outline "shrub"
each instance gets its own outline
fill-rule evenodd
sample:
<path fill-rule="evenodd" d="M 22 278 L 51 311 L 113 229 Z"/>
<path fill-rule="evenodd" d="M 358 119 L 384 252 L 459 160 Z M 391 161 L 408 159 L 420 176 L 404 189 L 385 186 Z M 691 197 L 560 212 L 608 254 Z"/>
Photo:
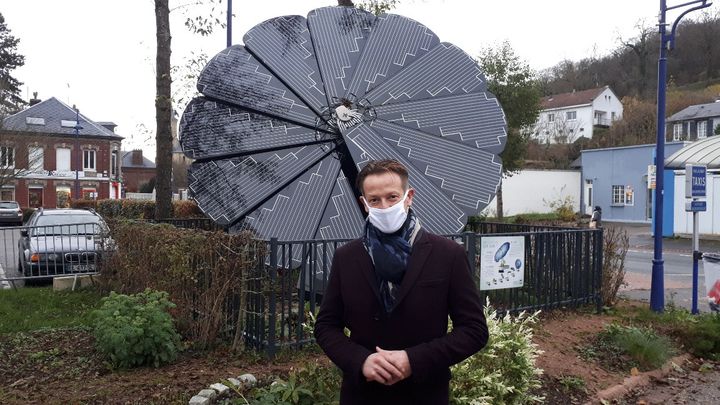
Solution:
<path fill-rule="evenodd" d="M 543 371 L 535 366 L 535 360 L 541 352 L 532 341 L 532 325 L 537 322 L 539 312 L 529 315 L 524 312 L 514 318 L 508 315 L 502 318 L 497 318 L 497 312 L 488 304 L 484 310 L 488 326 L 490 339 L 486 348 L 453 367 L 453 378 L 451 382 L 451 404 L 518 404 L 532 402 L 538 402 L 542 399 L 532 395 L 531 391 L 541 386 L 539 377 Z"/>
<path fill-rule="evenodd" d="M 272 405 L 276 404 L 309 405 L 329 405 L 338 404 L 342 377 L 340 371 L 336 367 L 318 364 L 317 361 L 296 371 L 291 371 L 287 380 L 279 379 L 269 386 L 257 388 L 252 394 L 252 399 L 249 403 L 253 405 Z"/>
<path fill-rule="evenodd" d="M 557 215 L 559 220 L 566 222 L 571 222 L 576 220 L 576 214 L 574 210 L 574 200 L 572 196 L 568 195 L 563 198 L 559 196 L 556 200 L 547 201 L 543 200 L 546 205 Z M 564 185 L 561 189 L 561 192 L 565 187 Z"/>
<path fill-rule="evenodd" d="M 155 219 L 155 201 L 147 200 L 111 199 L 105 199 L 101 200 L 80 200 L 72 201 L 72 208 L 92 208 L 105 218 L 143 219 L 148 220 Z M 200 218 L 205 217 L 195 201 L 185 200 L 173 201 L 172 205 L 171 214 L 171 218 Z"/>
<path fill-rule="evenodd" d="M 167 311 L 175 306 L 168 298 L 168 293 L 148 289 L 141 293 L 130 295 L 119 294 L 111 292 L 109 296 L 102 299 L 102 304 L 100 308 L 93 312 L 94 324 L 94 333 L 99 350 L 109 357 L 110 361 L 115 367 L 124 368 L 147 365 L 151 365 L 156 367 L 174 360 L 177 354 L 180 338 L 175 330 L 172 318 Z"/>
<path fill-rule="evenodd" d="M 629 246 L 629 237 L 624 229 L 612 227 L 605 227 L 603 230 L 603 263 L 601 289 L 602 300 L 605 306 L 611 306 L 615 304 L 617 300 L 617 293 L 620 287 L 624 285 L 625 268 L 624 263 Z"/>
<path fill-rule="evenodd" d="M 250 234 L 233 234 L 176 228 L 171 225 L 122 220 L 108 220 L 112 235 L 118 247 L 118 251 L 101 264 L 102 277 L 99 281 L 102 290 L 124 293 L 137 293 L 149 288 L 166 291 L 177 306 L 173 311 L 179 332 L 197 348 L 203 349 L 213 345 L 223 338 L 231 338 L 234 348 L 241 349 L 249 288 L 254 281 L 251 277 L 257 277 L 258 283 L 267 273 L 255 275 L 258 271 L 257 261 L 265 257 L 265 243 L 251 239 Z M 260 288 L 253 284 L 252 288 Z"/>
<path fill-rule="evenodd" d="M 673 353 L 673 349 L 669 340 L 664 336 L 659 335 L 652 329 L 643 327 L 625 326 L 615 324 L 611 324 L 606 326 L 604 331 L 600 335 L 600 340 L 608 343 L 618 349 L 618 352 L 628 355 L 641 369 L 646 370 L 659 368 Z"/>

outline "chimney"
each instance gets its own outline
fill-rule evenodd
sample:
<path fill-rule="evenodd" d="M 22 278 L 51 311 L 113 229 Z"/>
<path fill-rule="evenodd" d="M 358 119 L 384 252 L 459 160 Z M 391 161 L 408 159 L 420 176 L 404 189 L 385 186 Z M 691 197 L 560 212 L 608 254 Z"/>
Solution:
<path fill-rule="evenodd" d="M 33 92 L 33 98 L 29 100 L 29 106 L 32 106 L 37 104 L 43 101 L 37 98 L 38 93 L 37 92 Z"/>
<path fill-rule="evenodd" d="M 131 162 L 133 166 L 143 166 L 143 161 L 142 150 L 140 149 L 136 149 L 132 151 L 132 157 Z"/>

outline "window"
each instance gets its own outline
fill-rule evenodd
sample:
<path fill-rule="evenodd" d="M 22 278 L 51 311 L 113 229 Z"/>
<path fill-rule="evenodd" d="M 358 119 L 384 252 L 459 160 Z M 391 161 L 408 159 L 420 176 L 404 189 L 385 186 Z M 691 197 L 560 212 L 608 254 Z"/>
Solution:
<path fill-rule="evenodd" d="M 117 177 L 118 172 L 117 169 L 118 155 L 118 151 L 114 150 L 113 149 L 111 156 L 111 174 L 112 178 Z"/>
<path fill-rule="evenodd" d="M 676 141 L 682 140 L 682 130 L 683 125 L 681 123 L 677 123 L 673 125 L 673 140 Z"/>
<path fill-rule="evenodd" d="M 96 199 L 97 197 L 97 192 L 95 188 L 83 188 L 81 192 L 83 200 L 84 199 L 89 200 Z"/>
<path fill-rule="evenodd" d="M 625 205 L 625 186 L 623 185 L 613 185 L 612 188 L 612 205 L 617 206 L 621 205 Z"/>
<path fill-rule="evenodd" d="M 44 151 L 42 147 L 30 146 L 28 153 L 28 167 L 31 172 L 42 172 L 44 169 Z"/>
<path fill-rule="evenodd" d="M 566 112 L 566 119 L 569 120 L 575 120 L 577 119 L 577 115 L 576 111 L 570 111 Z"/>
<path fill-rule="evenodd" d="M 7 146 L 2 146 L 0 149 L 0 167 L 7 168 L 14 168 L 15 161 L 14 158 L 14 148 Z"/>
<path fill-rule="evenodd" d="M 67 148 L 56 148 L 56 170 L 62 172 L 66 172 L 71 170 L 71 149 Z"/>
<path fill-rule="evenodd" d="M 707 137 L 707 121 L 699 121 L 697 124 L 697 137 L 698 139 L 702 139 Z"/>
<path fill-rule="evenodd" d="M 96 152 L 93 150 L 84 150 L 83 153 L 83 170 L 88 170 L 92 171 L 96 170 Z"/>
<path fill-rule="evenodd" d="M 616 119 L 616 112 L 611 112 L 611 121 L 615 121 Z"/>
<path fill-rule="evenodd" d="M 15 199 L 15 188 L 12 186 L 3 186 L 0 190 L 0 200 L 5 201 L 14 201 Z"/>
<path fill-rule="evenodd" d="M 70 208 L 70 204 L 71 188 L 70 186 L 56 186 L 56 208 Z"/>
<path fill-rule="evenodd" d="M 555 114 L 553 113 L 549 113 L 547 117 L 548 117 L 548 122 L 554 122 L 555 120 Z"/>

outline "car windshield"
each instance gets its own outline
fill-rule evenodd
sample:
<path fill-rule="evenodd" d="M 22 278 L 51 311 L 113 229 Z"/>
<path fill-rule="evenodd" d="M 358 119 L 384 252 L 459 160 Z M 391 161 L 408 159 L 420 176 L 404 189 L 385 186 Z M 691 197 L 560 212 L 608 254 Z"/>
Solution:
<path fill-rule="evenodd" d="M 19 207 L 18 203 L 14 202 L 0 202 L 0 209 L 18 209 Z"/>
<path fill-rule="evenodd" d="M 45 215 L 40 217 L 33 228 L 31 234 L 35 236 L 66 235 L 88 235 L 99 234 L 106 230 L 106 226 L 100 217 L 94 215 L 74 214 L 66 215 Z"/>

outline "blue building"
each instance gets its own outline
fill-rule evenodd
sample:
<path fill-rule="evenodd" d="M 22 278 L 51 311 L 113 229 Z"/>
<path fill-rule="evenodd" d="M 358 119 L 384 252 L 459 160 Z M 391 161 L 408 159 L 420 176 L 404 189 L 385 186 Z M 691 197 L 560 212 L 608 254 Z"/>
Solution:
<path fill-rule="evenodd" d="M 582 174 L 581 179 L 581 211 L 590 215 L 594 206 L 601 206 L 603 221 L 620 222 L 651 223 L 653 214 L 652 203 L 652 189 L 648 187 L 648 166 L 654 164 L 655 144 L 611 148 L 583 150 L 581 157 Z M 672 221 L 673 209 L 672 205 L 674 175 L 672 170 L 665 170 L 665 199 L 664 209 L 668 220 Z M 667 142 L 665 148 L 666 158 L 685 146 L 689 142 Z"/>

